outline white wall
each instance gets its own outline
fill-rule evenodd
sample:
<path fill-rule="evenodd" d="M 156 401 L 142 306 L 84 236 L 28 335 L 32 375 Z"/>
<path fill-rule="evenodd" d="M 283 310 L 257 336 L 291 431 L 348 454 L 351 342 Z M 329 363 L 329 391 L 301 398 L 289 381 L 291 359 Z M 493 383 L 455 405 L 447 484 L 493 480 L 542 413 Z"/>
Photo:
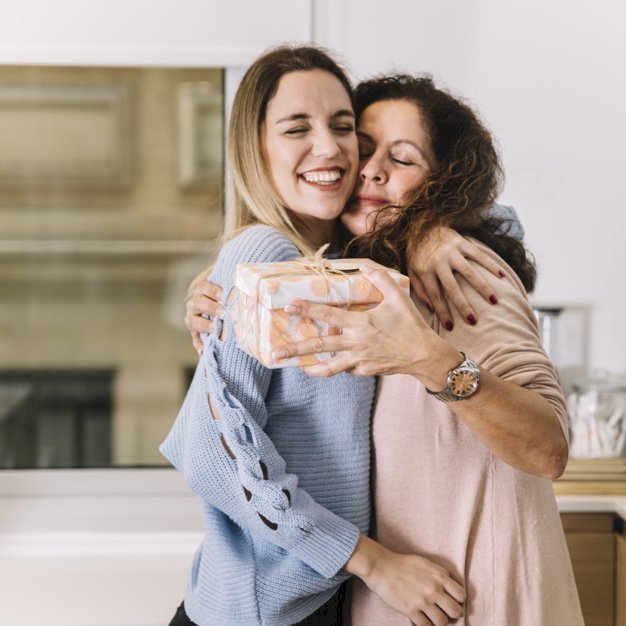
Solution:
<path fill-rule="evenodd" d="M 538 304 L 576 304 L 574 312 L 590 316 L 589 357 L 591 367 L 626 373 L 626 219 L 622 187 L 626 165 L 626 54 L 623 43 L 626 30 L 626 4 L 617 0 L 597 2 L 575 0 L 527 1 L 477 0 L 450 2 L 427 2 L 423 0 L 320 0 L 316 34 L 325 44 L 341 53 L 360 77 L 384 70 L 428 71 L 453 90 L 463 94 L 480 109 L 500 144 L 508 180 L 501 201 L 516 206 L 527 232 L 527 242 L 539 263 L 540 281 L 533 301 Z M 570 320 L 565 339 L 578 344 L 576 332 L 585 320 Z M 575 360 L 579 346 L 575 344 L 564 357 Z"/>
<path fill-rule="evenodd" d="M 312 38 L 342 53 L 359 77 L 390 69 L 428 72 L 478 105 L 500 142 L 508 180 L 501 200 L 517 206 L 527 230 L 527 240 L 539 263 L 541 275 L 534 301 L 538 304 L 569 304 L 589 315 L 589 359 L 591 367 L 626 372 L 626 285 L 621 272 L 626 263 L 626 246 L 619 245 L 626 226 L 626 214 L 621 209 L 621 170 L 626 162 L 621 149 L 626 136 L 624 111 L 626 102 L 626 60 L 621 39 L 626 27 L 626 5 L 616 0 L 564 0 L 515 2 L 498 0 L 427 2 L 423 0 L 185 0 L 135 0 L 131 4 L 123 0 L 25 0 L 4 3 L 0 23 L 0 63 L 197 65 L 218 64 L 242 67 L 269 44 L 283 40 L 304 41 Z M 569 342 L 580 344 L 572 329 Z"/>
<path fill-rule="evenodd" d="M 3 2 L 0 24 L 0 63 L 140 65 L 230 65 L 233 85 L 242 67 L 273 41 L 315 39 L 341 52 L 360 76 L 387 69 L 427 70 L 478 105 L 501 142 L 508 180 L 502 199 L 518 208 L 542 270 L 536 302 L 581 304 L 591 306 L 591 365 L 626 371 L 626 291 L 622 271 L 626 264 L 626 246 L 620 245 L 626 222 L 620 206 L 626 100 L 626 56 L 619 44 L 626 20 L 626 7 L 614 0 L 597 3 L 559 0 L 426 2 L 422 0 L 105 0 L 15 0 Z M 189 562 L 200 528 L 192 496 L 165 473 L 148 481 L 161 491 L 148 493 L 140 484 L 129 485 L 123 496 L 109 474 L 103 477 L 105 487 L 95 495 L 91 476 L 81 473 L 77 492 L 52 493 L 36 486 L 24 494 L 23 472 L 0 473 L 0 560 L 6 565 L 0 577 L 0 625 L 53 624 L 158 624 L 167 619 L 182 591 L 182 573 Z M 67 485 L 77 477 L 53 474 Z M 44 479 L 46 473 L 35 473 L 34 480 Z"/>
<path fill-rule="evenodd" d="M 311 21 L 310 0 L 264 0 L 260 2 L 240 0 L 65 0 L 50 2 L 43 0 L 5 0 L 2 4 L 2 18 L 0 22 L 0 63 L 64 64 L 155 65 L 195 66 L 200 65 L 236 65 L 248 63 L 267 46 L 282 40 L 306 40 L 310 37 Z"/>

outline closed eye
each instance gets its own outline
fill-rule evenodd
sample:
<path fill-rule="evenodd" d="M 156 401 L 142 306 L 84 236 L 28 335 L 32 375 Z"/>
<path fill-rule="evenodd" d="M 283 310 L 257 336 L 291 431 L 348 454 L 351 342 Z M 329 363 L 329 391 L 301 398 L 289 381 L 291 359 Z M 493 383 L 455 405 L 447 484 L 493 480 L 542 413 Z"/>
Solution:
<path fill-rule="evenodd" d="M 348 134 L 354 132 L 355 129 L 353 125 L 349 124 L 341 124 L 333 127 L 334 131 L 343 134 Z"/>
<path fill-rule="evenodd" d="M 391 157 L 391 159 L 394 163 L 406 166 L 414 165 L 414 163 L 410 161 L 405 161 L 397 158 Z"/>
<path fill-rule="evenodd" d="M 305 127 L 299 127 L 297 128 L 290 129 L 284 132 L 286 133 L 284 134 L 292 136 L 302 134 L 304 133 L 309 129 Z"/>

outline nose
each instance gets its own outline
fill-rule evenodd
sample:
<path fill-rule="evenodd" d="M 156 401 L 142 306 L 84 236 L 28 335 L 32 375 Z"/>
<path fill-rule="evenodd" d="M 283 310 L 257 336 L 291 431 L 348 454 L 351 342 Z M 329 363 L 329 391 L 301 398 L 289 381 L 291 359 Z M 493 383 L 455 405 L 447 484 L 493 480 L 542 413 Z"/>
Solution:
<path fill-rule="evenodd" d="M 359 174 L 360 179 L 364 182 L 367 181 L 371 181 L 380 184 L 384 184 L 387 180 L 387 174 L 380 160 L 376 155 L 373 155 L 365 161 L 361 163 L 361 168 Z"/>
<path fill-rule="evenodd" d="M 318 132 L 315 136 L 312 147 L 312 152 L 313 156 L 325 158 L 331 158 L 335 156 L 340 152 L 340 148 L 336 138 L 329 128 Z"/>

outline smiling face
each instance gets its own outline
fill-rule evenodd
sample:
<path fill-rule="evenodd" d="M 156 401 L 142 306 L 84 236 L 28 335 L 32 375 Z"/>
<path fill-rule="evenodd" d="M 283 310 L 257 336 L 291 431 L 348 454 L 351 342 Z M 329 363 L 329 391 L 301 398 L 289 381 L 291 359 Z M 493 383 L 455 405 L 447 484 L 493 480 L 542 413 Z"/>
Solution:
<path fill-rule="evenodd" d="M 358 148 L 354 125 L 355 121 L 350 98 L 344 87 L 336 77 L 323 70 L 289 72 L 280 81 L 276 93 L 268 103 L 265 120 L 261 132 L 263 155 L 273 184 L 284 205 L 309 229 L 311 236 L 325 242 L 334 225 L 334 220 L 339 216 L 352 192 L 358 168 Z"/>
<path fill-rule="evenodd" d="M 372 228 L 374 212 L 385 206 L 401 204 L 409 198 L 435 165 L 435 160 L 429 137 L 425 129 L 419 108 L 413 103 L 406 100 L 381 100 L 370 105 L 362 112 L 357 129 L 360 163 L 360 173 L 353 196 L 341 217 L 342 223 L 355 235 L 363 234 Z"/>

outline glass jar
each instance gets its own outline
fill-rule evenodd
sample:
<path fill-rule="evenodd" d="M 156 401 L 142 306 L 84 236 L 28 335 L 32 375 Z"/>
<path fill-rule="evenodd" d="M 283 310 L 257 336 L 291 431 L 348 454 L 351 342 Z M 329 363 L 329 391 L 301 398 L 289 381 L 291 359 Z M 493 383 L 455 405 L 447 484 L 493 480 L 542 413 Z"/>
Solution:
<path fill-rule="evenodd" d="M 558 319 L 563 310 L 563 307 L 548 307 L 542 306 L 533 308 L 538 321 L 541 342 L 548 355 L 554 362 L 558 346 L 557 334 L 557 325 Z"/>
<path fill-rule="evenodd" d="M 607 374 L 597 373 L 591 377 L 573 383 L 573 391 L 568 397 L 568 407 L 571 438 L 569 455 L 573 458 L 614 458 L 624 456 L 626 439 L 626 378 L 611 376 Z"/>

